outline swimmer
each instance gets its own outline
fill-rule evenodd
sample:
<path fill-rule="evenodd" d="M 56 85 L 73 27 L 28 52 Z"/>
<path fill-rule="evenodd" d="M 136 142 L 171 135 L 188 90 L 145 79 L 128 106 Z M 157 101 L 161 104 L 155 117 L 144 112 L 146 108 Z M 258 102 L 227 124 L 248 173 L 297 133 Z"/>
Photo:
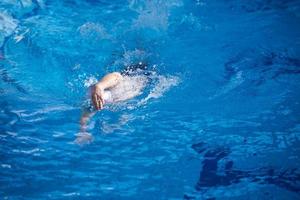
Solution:
<path fill-rule="evenodd" d="M 116 72 L 110 73 L 106 75 L 99 81 L 91 87 L 90 97 L 92 106 L 91 104 L 90 109 L 84 108 L 82 114 L 80 121 L 80 132 L 77 136 L 76 143 L 80 144 L 89 143 L 92 139 L 91 135 L 86 132 L 88 120 L 98 111 L 104 109 L 106 104 L 114 104 L 118 102 L 125 101 L 133 98 L 141 94 L 144 88 L 146 87 L 148 80 L 147 76 L 150 72 L 146 70 L 146 64 L 139 62 L 138 64 L 134 65 L 127 66 L 122 72 Z"/>

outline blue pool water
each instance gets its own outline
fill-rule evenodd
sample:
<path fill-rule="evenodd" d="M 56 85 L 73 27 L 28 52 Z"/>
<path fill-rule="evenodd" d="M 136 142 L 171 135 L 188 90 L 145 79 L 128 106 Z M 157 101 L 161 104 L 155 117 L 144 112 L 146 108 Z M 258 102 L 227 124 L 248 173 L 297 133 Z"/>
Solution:
<path fill-rule="evenodd" d="M 300 199 L 300 19 L 300 0 L 127 0 L 0 0 L 0 199 L 199 199 L 203 200 L 250 199 Z M 79 130 L 79 119 L 86 92 L 89 86 L 106 73 L 120 70 L 126 65 L 142 61 L 146 61 L 155 72 L 151 83 L 140 96 L 130 101 L 107 108 L 96 115 L 89 124 L 89 131 L 93 136 L 93 143 L 78 146 L 74 141 Z"/>

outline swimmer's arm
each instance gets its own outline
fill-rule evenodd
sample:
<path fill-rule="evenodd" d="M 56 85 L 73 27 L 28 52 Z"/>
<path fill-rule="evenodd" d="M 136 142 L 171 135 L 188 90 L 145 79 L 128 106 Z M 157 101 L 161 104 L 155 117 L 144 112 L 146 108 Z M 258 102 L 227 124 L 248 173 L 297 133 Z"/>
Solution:
<path fill-rule="evenodd" d="M 89 111 L 85 109 L 83 109 L 80 120 L 80 132 L 86 132 L 87 126 L 88 123 L 91 117 L 94 117 L 92 116 L 96 113 L 95 112 Z"/>
<path fill-rule="evenodd" d="M 82 145 L 90 143 L 93 139 L 92 135 L 87 132 L 87 127 L 89 119 L 96 113 L 94 112 L 92 112 L 86 109 L 84 109 L 83 108 L 82 113 L 80 120 L 80 132 L 78 133 L 74 142 L 80 145 Z"/>
<path fill-rule="evenodd" d="M 106 89 L 113 87 L 118 84 L 122 76 L 121 74 L 117 72 L 113 72 L 104 76 L 98 83 L 96 83 L 92 91 L 91 98 L 92 96 L 93 103 L 96 109 L 98 110 L 103 108 L 103 104 L 104 102 L 102 97 L 103 93 L 102 92 Z M 96 113 L 85 109 L 83 109 L 80 121 L 81 132 L 85 132 L 89 119 Z"/>
<path fill-rule="evenodd" d="M 117 72 L 116 72 L 105 75 L 98 83 L 94 85 L 91 96 L 94 105 L 97 110 L 103 109 L 104 101 L 102 97 L 104 90 L 107 89 L 111 88 L 115 86 L 119 83 L 122 78 L 121 74 Z M 96 113 L 94 112 L 83 108 L 80 120 L 80 131 L 75 141 L 76 143 L 81 145 L 87 143 L 91 142 L 92 138 L 92 137 L 87 131 L 87 126 L 90 119 Z"/>
<path fill-rule="evenodd" d="M 114 73 L 110 73 L 106 75 L 97 83 L 96 84 L 95 86 L 97 87 L 101 87 L 103 90 L 111 88 L 117 85 L 122 78 L 122 75 L 118 72 L 112 72 Z"/>
<path fill-rule="evenodd" d="M 121 74 L 117 72 L 113 72 L 106 75 L 98 82 L 94 85 L 91 95 L 92 100 L 95 107 L 98 110 L 103 108 L 103 105 L 104 101 L 102 99 L 103 92 L 106 88 L 107 89 L 111 88 L 117 85 L 122 77 L 122 75 Z M 95 113 L 86 109 L 83 109 L 80 121 L 81 128 L 82 129 L 80 130 L 84 132 L 86 127 L 89 120 Z"/>
<path fill-rule="evenodd" d="M 117 72 L 113 72 L 106 75 L 97 83 L 95 84 L 93 89 L 92 92 L 91 97 L 93 104 L 97 111 L 103 109 L 104 101 L 103 96 L 105 88 L 106 89 L 112 88 L 118 84 L 122 78 L 122 76 L 121 74 Z"/>

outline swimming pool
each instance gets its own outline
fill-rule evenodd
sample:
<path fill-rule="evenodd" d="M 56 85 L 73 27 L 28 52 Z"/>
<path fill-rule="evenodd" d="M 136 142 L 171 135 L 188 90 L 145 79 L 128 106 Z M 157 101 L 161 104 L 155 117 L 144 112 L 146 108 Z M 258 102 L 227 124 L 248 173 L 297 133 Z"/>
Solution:
<path fill-rule="evenodd" d="M 296 0 L 167 0 L 130 0 L 126 1 L 90 0 L 1 0 L 0 5 L 0 143 L 0 199 L 212 199 L 300 199 L 300 107 L 299 103 L 300 97 L 300 2 Z M 81 108 L 87 88 L 106 73 L 121 70 L 124 66 L 141 60 L 146 61 L 156 72 L 151 85 L 137 99 L 100 111 L 89 124 L 89 130 L 93 137 L 93 143 L 81 146 L 74 143 L 78 131 Z"/>

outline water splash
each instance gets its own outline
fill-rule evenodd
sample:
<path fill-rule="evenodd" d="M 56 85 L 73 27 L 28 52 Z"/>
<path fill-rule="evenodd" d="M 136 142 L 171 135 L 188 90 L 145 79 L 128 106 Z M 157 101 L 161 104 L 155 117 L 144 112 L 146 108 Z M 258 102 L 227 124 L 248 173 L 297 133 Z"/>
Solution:
<path fill-rule="evenodd" d="M 187 25 L 188 27 L 194 29 L 192 30 L 203 31 L 209 31 L 213 29 L 213 27 L 203 23 L 199 18 L 192 13 L 187 14 L 189 15 L 184 15 L 181 20 L 180 23 L 182 25 Z"/>
<path fill-rule="evenodd" d="M 134 29 L 149 28 L 159 32 L 161 31 L 165 31 L 168 29 L 169 23 L 169 17 L 171 8 L 175 6 L 180 6 L 182 5 L 181 1 L 173 1 L 167 2 L 158 0 L 154 1 L 150 1 L 150 0 L 141 2 L 136 0 L 130 2 L 129 7 L 133 10 L 137 12 L 138 12 L 138 18 L 133 22 L 132 27 Z"/>
<path fill-rule="evenodd" d="M 96 40 L 109 39 L 112 37 L 107 33 L 107 31 L 104 26 L 98 23 L 88 22 L 82 25 L 78 28 L 78 31 L 83 38 Z"/>
<path fill-rule="evenodd" d="M 148 100 L 152 99 L 156 99 L 162 97 L 164 93 L 168 91 L 171 87 L 177 86 L 180 82 L 180 81 L 179 77 L 175 76 L 168 75 L 166 76 L 160 75 L 156 75 L 157 81 L 157 82 L 148 95 L 148 96 L 141 100 L 139 104 L 145 104 Z"/>
<path fill-rule="evenodd" d="M 88 78 L 84 81 L 84 86 L 87 88 L 97 83 L 99 81 L 93 76 Z"/>
<path fill-rule="evenodd" d="M 150 54 L 145 51 L 141 49 L 127 50 L 124 46 L 123 48 L 124 52 L 121 57 L 117 59 L 117 60 L 113 62 L 113 66 L 122 67 L 127 66 L 138 63 L 142 61 L 144 62 L 149 58 Z"/>

